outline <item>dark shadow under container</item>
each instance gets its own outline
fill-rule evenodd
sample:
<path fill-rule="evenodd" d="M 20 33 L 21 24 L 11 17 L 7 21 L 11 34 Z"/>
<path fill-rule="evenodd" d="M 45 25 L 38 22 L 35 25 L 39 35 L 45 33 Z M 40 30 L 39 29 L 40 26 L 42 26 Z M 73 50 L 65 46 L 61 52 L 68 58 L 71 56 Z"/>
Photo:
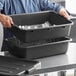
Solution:
<path fill-rule="evenodd" d="M 19 40 L 15 39 L 10 39 L 8 43 L 10 48 L 9 52 L 11 52 L 9 53 L 17 57 L 29 59 L 33 59 L 38 58 L 50 56 L 61 54 L 63 54 L 67 52 L 68 44 L 70 41 L 70 39 L 68 38 L 62 37 L 64 38 L 58 38 L 50 40 L 40 41 L 41 42 L 27 43 L 21 43 Z"/>

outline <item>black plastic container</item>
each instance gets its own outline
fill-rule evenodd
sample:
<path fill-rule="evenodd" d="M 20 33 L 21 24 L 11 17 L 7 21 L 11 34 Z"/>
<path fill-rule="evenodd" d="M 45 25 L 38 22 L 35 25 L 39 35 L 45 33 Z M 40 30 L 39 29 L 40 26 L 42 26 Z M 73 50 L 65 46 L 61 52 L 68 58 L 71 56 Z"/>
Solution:
<path fill-rule="evenodd" d="M 23 42 L 31 42 L 41 40 L 49 39 L 63 37 L 69 36 L 70 32 L 71 25 L 74 24 L 72 22 L 57 14 L 53 12 L 46 11 L 44 12 L 40 12 L 29 14 L 14 15 L 10 16 L 12 17 L 15 24 L 12 28 L 12 31 L 15 36 L 20 40 Z M 17 26 L 31 26 L 29 27 L 34 26 L 32 25 L 36 26 L 40 25 L 39 27 L 32 29 L 27 29 L 23 30 L 25 29 L 21 29 Z M 42 24 L 43 24 L 47 23 L 48 21 L 47 27 L 41 27 L 41 23 Z"/>
<path fill-rule="evenodd" d="M 60 54 L 66 53 L 68 46 L 69 41 L 70 43 L 70 39 L 69 38 L 61 37 L 63 38 L 58 38 L 50 40 L 41 41 L 32 43 L 21 43 L 19 40 L 15 39 L 10 39 L 8 43 L 10 48 L 9 52 L 13 55 L 17 57 L 29 59 L 39 58 L 44 57 L 55 55 Z"/>

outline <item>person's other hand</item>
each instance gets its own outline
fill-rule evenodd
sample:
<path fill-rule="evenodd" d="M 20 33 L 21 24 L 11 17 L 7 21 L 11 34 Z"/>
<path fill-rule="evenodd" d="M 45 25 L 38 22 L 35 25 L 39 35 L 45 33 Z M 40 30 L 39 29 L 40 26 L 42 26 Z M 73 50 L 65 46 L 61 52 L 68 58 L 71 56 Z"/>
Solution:
<path fill-rule="evenodd" d="M 3 14 L 0 14 L 0 22 L 2 23 L 3 27 L 7 28 L 11 28 L 11 27 L 13 23 L 13 21 L 11 17 Z"/>
<path fill-rule="evenodd" d="M 67 11 L 63 8 L 61 8 L 59 12 L 59 14 L 67 19 L 70 19 L 70 16 Z"/>

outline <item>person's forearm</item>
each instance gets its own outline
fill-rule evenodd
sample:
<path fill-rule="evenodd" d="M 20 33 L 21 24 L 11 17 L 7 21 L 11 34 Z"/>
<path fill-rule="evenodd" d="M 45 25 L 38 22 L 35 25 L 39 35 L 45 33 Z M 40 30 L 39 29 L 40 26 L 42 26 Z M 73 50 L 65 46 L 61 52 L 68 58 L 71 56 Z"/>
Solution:
<path fill-rule="evenodd" d="M 41 9 L 46 10 L 51 10 L 58 13 L 61 8 L 62 8 L 64 7 L 59 4 L 55 3 L 54 3 L 49 0 L 40 0 L 41 2 L 40 1 L 41 5 Z"/>
<path fill-rule="evenodd" d="M 40 0 L 41 2 L 41 6 L 42 10 L 52 10 L 52 11 L 57 13 L 66 18 L 69 18 L 70 16 L 67 12 L 65 8 L 59 4 L 55 3 L 53 3 L 49 0 Z"/>

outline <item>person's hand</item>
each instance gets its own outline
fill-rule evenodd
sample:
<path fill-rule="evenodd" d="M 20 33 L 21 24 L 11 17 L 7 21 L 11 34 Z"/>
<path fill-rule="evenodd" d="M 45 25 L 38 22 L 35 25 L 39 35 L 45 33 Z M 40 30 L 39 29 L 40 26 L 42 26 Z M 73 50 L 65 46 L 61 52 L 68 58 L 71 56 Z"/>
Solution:
<path fill-rule="evenodd" d="M 13 21 L 11 17 L 3 14 L 0 14 L 0 22 L 2 23 L 3 27 L 7 28 L 11 28 L 11 27 L 13 23 Z"/>
<path fill-rule="evenodd" d="M 70 19 L 70 16 L 67 11 L 63 8 L 61 8 L 59 12 L 59 14 L 67 19 Z"/>

